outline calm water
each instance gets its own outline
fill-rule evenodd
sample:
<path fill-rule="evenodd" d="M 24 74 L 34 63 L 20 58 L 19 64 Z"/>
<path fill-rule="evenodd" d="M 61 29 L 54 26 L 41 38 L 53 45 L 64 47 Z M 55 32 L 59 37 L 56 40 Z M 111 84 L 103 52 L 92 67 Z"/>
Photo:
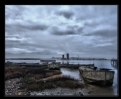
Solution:
<path fill-rule="evenodd" d="M 118 81 L 118 76 L 117 69 L 111 66 L 111 61 L 109 60 L 93 60 L 95 61 L 91 60 L 71 60 L 67 61 L 63 60 L 65 61 L 59 60 L 55 60 L 58 62 L 65 63 L 69 62 L 71 64 L 95 64 L 95 66 L 100 67 L 106 68 L 110 68 L 114 70 L 115 72 L 114 78 L 114 82 L 112 88 L 112 92 L 113 90 L 114 95 L 117 95 L 118 84 L 117 81 L 118 83 L 117 79 Z M 75 79 L 80 79 L 80 74 L 78 69 L 73 69 L 65 68 L 61 68 L 61 71 L 63 75 L 71 77 Z M 40 60 L 9 60 L 9 61 L 18 63 L 22 62 L 31 63 L 40 63 Z M 108 89 L 111 90 L 111 88 Z"/>
<path fill-rule="evenodd" d="M 29 63 L 40 63 L 40 60 L 6 60 L 4 61 L 8 61 L 16 63 L 24 63 L 22 62 Z"/>

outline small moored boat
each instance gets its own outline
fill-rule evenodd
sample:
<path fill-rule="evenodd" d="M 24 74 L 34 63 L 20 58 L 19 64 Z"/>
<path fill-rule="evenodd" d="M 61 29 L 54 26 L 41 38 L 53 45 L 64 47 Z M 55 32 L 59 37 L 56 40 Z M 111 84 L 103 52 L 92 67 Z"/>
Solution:
<path fill-rule="evenodd" d="M 114 72 L 115 71 L 110 70 L 112 69 L 102 68 L 98 68 L 94 66 L 89 66 L 91 67 L 87 66 L 89 67 L 85 66 L 81 66 L 80 68 L 79 66 L 79 70 L 81 75 L 83 79 L 86 83 L 98 85 L 107 86 L 111 86 L 113 84 Z"/>

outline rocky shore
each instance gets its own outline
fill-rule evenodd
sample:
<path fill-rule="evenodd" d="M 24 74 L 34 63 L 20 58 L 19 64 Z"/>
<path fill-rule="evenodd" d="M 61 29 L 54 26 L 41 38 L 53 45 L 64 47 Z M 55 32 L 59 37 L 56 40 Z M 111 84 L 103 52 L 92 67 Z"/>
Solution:
<path fill-rule="evenodd" d="M 83 80 L 77 80 L 67 77 L 63 77 L 60 71 L 58 70 L 41 70 L 41 68 L 37 67 L 35 68 L 34 66 L 30 68 L 26 67 L 27 68 L 19 67 L 19 68 L 15 66 L 9 66 L 5 68 L 5 96 L 116 96 L 114 91 L 114 87 L 116 87 L 116 84 L 115 86 L 107 87 L 101 87 L 93 85 L 84 84 Z"/>
<path fill-rule="evenodd" d="M 26 91 L 24 90 L 20 90 L 20 88 L 22 85 L 22 83 L 20 83 L 22 79 L 23 78 L 13 78 L 15 79 L 6 80 L 5 83 L 5 96 L 15 96 L 22 95 L 26 95 Z"/>
<path fill-rule="evenodd" d="M 47 89 L 40 91 L 28 91 L 25 89 L 23 89 L 19 88 L 23 85 L 22 84 L 21 82 L 22 78 L 13 78 L 15 79 L 6 80 L 5 83 L 5 96 L 115 96 L 113 91 L 112 87 L 106 88 L 102 88 L 97 86 L 89 85 L 85 86 L 87 87 L 82 88 L 78 88 L 72 89 L 68 88 L 64 88 L 56 87 L 58 88 Z"/>
<path fill-rule="evenodd" d="M 21 82 L 22 78 L 13 78 L 15 79 L 6 80 L 5 83 L 5 96 L 83 96 L 88 94 L 88 92 L 84 87 L 83 89 L 79 88 L 73 89 L 67 88 L 63 88 L 57 87 L 59 88 L 46 89 L 42 91 L 28 91 L 27 93 L 26 89 L 23 89 L 19 88 L 23 85 L 22 84 Z"/>
<path fill-rule="evenodd" d="M 43 91 L 34 92 L 30 92 L 30 95 L 33 96 L 83 96 L 88 94 L 86 90 L 84 89 L 79 89 L 81 88 L 76 89 L 62 88 L 56 88 L 54 89 L 47 89 Z"/>

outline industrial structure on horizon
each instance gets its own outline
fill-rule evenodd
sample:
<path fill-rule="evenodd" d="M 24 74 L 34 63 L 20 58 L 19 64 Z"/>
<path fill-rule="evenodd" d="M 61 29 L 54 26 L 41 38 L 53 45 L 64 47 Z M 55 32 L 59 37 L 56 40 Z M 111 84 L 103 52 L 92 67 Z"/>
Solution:
<path fill-rule="evenodd" d="M 63 53 L 62 58 L 62 59 L 66 59 L 69 60 L 69 53 L 67 53 L 65 58 Z"/>

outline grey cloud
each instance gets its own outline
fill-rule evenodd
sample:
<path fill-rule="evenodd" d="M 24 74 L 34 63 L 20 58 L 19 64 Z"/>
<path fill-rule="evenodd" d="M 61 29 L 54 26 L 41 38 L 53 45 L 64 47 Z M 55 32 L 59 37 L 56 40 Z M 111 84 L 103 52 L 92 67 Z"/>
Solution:
<path fill-rule="evenodd" d="M 68 19 L 72 18 L 74 14 L 73 12 L 67 11 L 60 11 L 55 13 L 58 15 L 61 15 Z"/>
<path fill-rule="evenodd" d="M 56 51 L 44 48 L 42 49 L 38 48 L 34 48 L 33 50 L 33 48 L 29 46 L 30 47 L 22 47 L 22 49 L 19 45 L 18 47 L 16 46 L 17 47 L 13 46 L 12 48 L 12 45 L 10 49 L 8 45 L 6 48 L 6 52 L 9 54 L 26 54 L 24 53 L 29 54 L 33 54 L 46 55 L 50 55 L 57 54 Z"/>
<path fill-rule="evenodd" d="M 77 25 L 73 25 L 71 26 L 66 26 L 63 28 L 56 27 L 52 27 L 51 32 L 52 34 L 61 36 L 66 35 L 76 35 L 81 33 L 83 29 L 83 27 L 75 26 Z"/>
<path fill-rule="evenodd" d="M 30 26 L 30 28 L 28 29 L 35 30 L 44 30 L 48 28 L 48 26 L 44 25 L 33 25 L 35 26 Z"/>
<path fill-rule="evenodd" d="M 99 53 L 108 54 L 113 54 L 114 56 L 114 53 L 117 54 L 117 49 L 112 46 L 99 46 L 101 47 L 97 46 L 99 47 L 95 47 L 95 52 Z M 112 47 L 113 47 L 113 48 L 112 49 Z"/>
<path fill-rule="evenodd" d="M 74 40 L 73 37 L 67 40 L 67 43 L 69 47 L 67 48 L 71 49 L 71 51 L 77 52 L 82 54 L 82 55 L 87 53 L 91 55 L 95 54 L 94 55 L 96 54 L 94 53 L 101 53 L 103 55 L 107 52 L 111 54 L 112 52 L 116 52 L 117 48 L 116 45 L 118 44 L 114 44 L 117 42 L 114 40 L 113 41 L 110 37 L 109 39 L 101 37 L 100 38 L 96 38 L 96 36 L 93 37 L 95 38 L 90 39 L 90 35 L 89 37 L 87 36 L 88 37 L 84 37 L 84 40 L 77 41 L 79 40 L 79 37 L 77 38 L 76 36 Z M 81 40 L 83 37 L 84 36 L 80 37 Z M 87 42 L 89 43 L 86 43 Z"/>
<path fill-rule="evenodd" d="M 86 33 L 83 35 L 90 36 L 94 35 L 95 37 L 98 36 L 104 37 L 107 38 L 112 38 L 117 36 L 117 30 L 113 29 L 114 30 L 110 29 L 100 29 L 102 30 L 98 30 L 90 33 Z"/>
<path fill-rule="evenodd" d="M 101 56 L 105 57 L 105 55 L 109 56 L 116 55 L 117 51 L 115 47 L 113 45 L 107 46 L 94 46 L 96 47 L 92 46 L 85 46 L 82 44 L 77 47 L 76 46 L 78 45 L 75 45 L 75 51 L 79 53 L 80 55 L 80 52 L 83 52 L 82 56 L 84 54 L 85 56 L 96 56 L 103 57 Z M 94 53 L 100 53 L 102 54 L 97 54 L 97 55 Z M 82 46 L 83 46 L 83 47 L 82 48 Z M 88 55 L 87 54 L 88 52 Z"/>
<path fill-rule="evenodd" d="M 100 17 L 98 18 L 102 17 L 106 17 L 105 18 L 113 15 L 113 16 L 117 15 L 117 6 L 115 5 L 94 5 L 96 6 L 88 5 L 82 5 L 79 7 L 74 9 L 79 13 L 75 13 L 78 15 L 77 20 L 83 20 L 96 18 Z"/>
<path fill-rule="evenodd" d="M 4 6 L 6 7 L 5 12 L 5 16 L 6 20 L 9 19 L 14 19 L 12 20 L 19 19 L 23 19 L 22 14 L 25 14 L 23 13 L 25 9 L 24 6 L 20 5 L 15 5 L 17 6 L 13 5 L 9 6 L 9 5 Z"/>
<path fill-rule="evenodd" d="M 12 5 L 14 6 L 8 5 L 10 6 L 6 6 L 6 10 L 5 15 L 6 18 L 5 23 L 5 38 L 6 56 L 13 57 L 45 57 L 60 56 L 61 54 L 69 52 L 71 54 L 75 56 L 88 56 L 92 57 L 94 56 L 107 57 L 111 57 L 115 56 L 116 58 L 117 48 L 117 6 L 109 6 L 111 5 L 102 6 L 96 5 L 98 6 L 89 5 L 73 6 L 69 5 L 65 6 L 61 5 L 56 6 L 50 5 L 49 6 L 45 5 L 41 6 L 42 5 L 35 6 L 31 5 L 23 6 L 25 5 L 17 6 Z"/>
<path fill-rule="evenodd" d="M 75 33 L 75 31 L 67 30 L 54 30 L 52 33 L 52 34 L 57 35 L 74 35 Z"/>
<path fill-rule="evenodd" d="M 6 31 L 10 31 L 8 32 L 13 31 L 20 31 L 18 32 L 22 31 L 20 32 L 28 31 L 32 31 L 45 30 L 49 27 L 43 24 L 35 24 L 37 23 L 31 24 L 32 23 L 29 24 L 14 24 L 6 25 Z"/>
<path fill-rule="evenodd" d="M 31 51 L 27 49 L 14 47 L 12 48 L 8 48 L 4 50 L 8 53 L 14 53 L 19 54 L 22 53 L 20 54 L 25 53 L 31 53 Z"/>

